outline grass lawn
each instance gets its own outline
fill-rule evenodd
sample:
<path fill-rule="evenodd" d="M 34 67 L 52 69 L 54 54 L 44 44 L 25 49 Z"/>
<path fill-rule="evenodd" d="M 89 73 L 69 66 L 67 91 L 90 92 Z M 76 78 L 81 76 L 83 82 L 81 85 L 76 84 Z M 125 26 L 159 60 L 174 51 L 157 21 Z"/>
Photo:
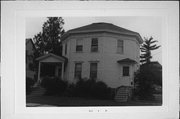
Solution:
<path fill-rule="evenodd" d="M 77 97 L 66 97 L 50 96 L 44 96 L 32 97 L 28 97 L 27 95 L 26 99 L 26 103 L 28 104 L 32 103 L 39 104 L 39 106 L 49 105 L 56 106 L 161 106 L 162 102 L 160 101 L 137 101 L 121 102 L 116 102 L 113 100 L 105 100 L 93 99 L 89 99 Z M 32 105 L 26 105 L 29 107 L 34 106 Z"/>

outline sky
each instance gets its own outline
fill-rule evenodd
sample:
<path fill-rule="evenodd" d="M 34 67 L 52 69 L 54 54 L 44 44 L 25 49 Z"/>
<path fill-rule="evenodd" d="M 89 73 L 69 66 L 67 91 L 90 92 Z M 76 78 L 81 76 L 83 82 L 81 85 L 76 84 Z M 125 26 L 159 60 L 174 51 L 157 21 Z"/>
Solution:
<path fill-rule="evenodd" d="M 162 18 L 153 16 L 154 17 L 149 16 L 145 17 L 146 16 L 139 17 L 141 16 L 125 16 L 127 17 L 121 16 L 116 16 L 114 17 L 111 16 L 107 17 L 63 17 L 65 23 L 63 27 L 65 30 L 66 31 L 70 30 L 71 29 L 87 25 L 93 23 L 100 22 L 104 22 L 111 23 L 120 27 L 131 30 L 132 31 L 138 32 L 144 40 L 144 37 L 148 37 L 148 38 L 152 36 L 154 39 L 158 41 L 157 44 L 160 45 L 161 45 L 162 39 Z M 38 33 L 42 31 L 42 27 L 43 23 L 48 19 L 44 17 L 28 17 L 30 18 L 26 18 L 26 38 L 32 38 Z M 161 65 L 162 63 L 162 48 L 160 47 L 159 49 L 152 51 L 152 61 L 158 61 Z"/>

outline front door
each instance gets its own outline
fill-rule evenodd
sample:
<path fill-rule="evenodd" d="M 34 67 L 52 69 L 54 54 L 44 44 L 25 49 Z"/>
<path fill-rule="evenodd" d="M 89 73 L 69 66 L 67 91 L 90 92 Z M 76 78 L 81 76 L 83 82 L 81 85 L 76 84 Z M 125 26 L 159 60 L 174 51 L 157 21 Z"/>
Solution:
<path fill-rule="evenodd" d="M 132 83 L 131 78 L 132 77 L 131 74 L 131 66 L 129 65 L 123 65 L 122 68 L 122 75 L 125 85 L 129 86 L 133 85 L 130 83 Z"/>

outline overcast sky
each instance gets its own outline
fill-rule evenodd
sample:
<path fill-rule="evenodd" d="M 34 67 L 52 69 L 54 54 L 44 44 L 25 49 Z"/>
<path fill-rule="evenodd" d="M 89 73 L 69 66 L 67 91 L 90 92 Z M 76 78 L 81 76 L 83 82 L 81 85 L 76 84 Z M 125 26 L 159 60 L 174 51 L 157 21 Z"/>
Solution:
<path fill-rule="evenodd" d="M 93 23 L 100 22 L 104 22 L 111 23 L 120 27 L 121 27 L 137 32 L 141 35 L 142 38 L 151 36 L 156 40 L 158 41 L 158 45 L 161 45 L 162 35 L 162 18 L 160 17 L 148 17 L 142 16 L 144 17 L 140 17 L 134 16 L 136 17 L 131 16 L 133 17 L 63 17 L 65 23 L 64 26 L 65 31 L 67 31 L 71 29 L 79 27 Z M 47 18 L 43 18 L 37 17 L 38 18 L 32 17 L 30 18 L 26 18 L 26 38 L 34 38 L 32 37 L 41 31 L 42 31 L 42 27 L 43 23 L 47 20 Z M 152 51 L 153 59 L 151 60 L 156 61 L 157 61 L 162 64 L 162 52 L 160 47 L 158 50 Z"/>

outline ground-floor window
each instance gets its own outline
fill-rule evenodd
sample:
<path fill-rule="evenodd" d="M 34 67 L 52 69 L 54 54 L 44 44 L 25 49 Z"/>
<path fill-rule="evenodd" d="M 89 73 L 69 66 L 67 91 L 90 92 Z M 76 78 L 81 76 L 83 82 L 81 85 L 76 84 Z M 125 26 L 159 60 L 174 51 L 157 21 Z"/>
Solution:
<path fill-rule="evenodd" d="M 82 63 L 75 63 L 75 70 L 74 77 L 77 78 L 81 78 L 82 67 Z"/>
<path fill-rule="evenodd" d="M 123 66 L 123 76 L 129 76 L 129 66 Z"/>
<path fill-rule="evenodd" d="M 96 62 L 92 62 L 91 64 L 90 62 L 90 78 L 93 79 L 97 78 L 97 63 Z"/>

